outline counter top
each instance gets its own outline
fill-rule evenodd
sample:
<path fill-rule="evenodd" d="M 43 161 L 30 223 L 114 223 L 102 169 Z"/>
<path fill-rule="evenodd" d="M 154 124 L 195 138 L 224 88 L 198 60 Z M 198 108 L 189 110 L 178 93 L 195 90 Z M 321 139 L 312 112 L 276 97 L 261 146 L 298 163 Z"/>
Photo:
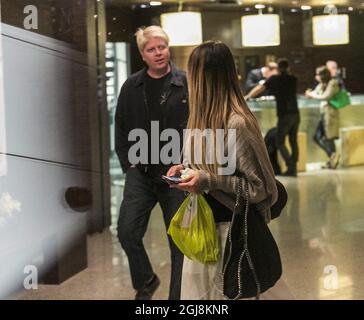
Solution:
<path fill-rule="evenodd" d="M 307 133 L 307 163 L 318 162 L 323 162 L 327 160 L 326 156 L 323 151 L 319 149 L 312 139 L 320 117 L 320 101 L 313 99 L 309 99 L 300 94 L 298 97 L 298 103 L 300 111 L 300 126 L 299 131 Z M 276 126 L 277 119 L 276 114 L 276 105 L 274 97 L 267 97 L 263 99 L 248 100 L 248 105 L 255 115 L 262 131 L 263 135 L 271 128 Z M 351 95 L 352 105 L 344 108 L 340 110 L 340 128 L 350 128 L 356 126 L 364 126 L 364 95 Z"/>
<path fill-rule="evenodd" d="M 256 99 L 252 99 L 247 102 L 249 107 L 253 111 L 258 111 L 264 108 L 274 108 L 276 107 L 275 100 L 273 96 L 266 96 L 268 97 L 264 97 Z M 311 99 L 307 98 L 303 95 L 299 95 L 297 96 L 298 104 L 299 108 L 318 108 L 320 105 L 320 101 L 315 99 Z M 354 94 L 356 95 L 351 95 L 351 98 L 352 106 L 360 105 L 364 105 L 364 94 Z"/>

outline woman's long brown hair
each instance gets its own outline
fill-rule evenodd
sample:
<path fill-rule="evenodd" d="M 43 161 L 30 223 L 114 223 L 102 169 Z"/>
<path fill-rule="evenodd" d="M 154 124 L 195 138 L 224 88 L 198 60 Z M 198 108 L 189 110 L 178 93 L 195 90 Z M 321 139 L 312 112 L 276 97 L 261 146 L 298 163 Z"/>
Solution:
<path fill-rule="evenodd" d="M 258 124 L 255 117 L 246 104 L 239 82 L 234 60 L 230 49 L 223 43 L 219 41 L 208 41 L 195 48 L 191 54 L 188 63 L 187 73 L 189 89 L 189 103 L 190 109 L 187 129 L 199 129 L 202 131 L 206 129 L 212 129 L 212 133 L 216 133 L 216 129 L 224 129 L 226 136 L 228 127 L 228 121 L 231 114 L 234 113 L 241 116 L 248 127 L 253 128 L 260 132 Z M 205 170 L 213 174 L 217 174 L 217 164 L 215 160 L 215 164 L 209 164 L 205 163 L 199 164 L 191 163 L 192 167 Z M 206 151 L 206 147 L 202 146 L 202 159 L 205 159 Z M 193 141 L 189 141 L 191 149 L 193 150 Z M 216 151 L 216 138 L 214 140 Z"/>

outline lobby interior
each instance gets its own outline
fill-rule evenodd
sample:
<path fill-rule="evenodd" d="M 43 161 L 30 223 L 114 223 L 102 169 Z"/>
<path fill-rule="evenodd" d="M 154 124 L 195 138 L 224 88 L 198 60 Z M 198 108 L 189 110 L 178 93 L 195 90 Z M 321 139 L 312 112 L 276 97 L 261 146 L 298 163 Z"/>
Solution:
<path fill-rule="evenodd" d="M 299 140 L 300 154 L 297 178 L 276 176 L 286 187 L 289 199 L 281 216 L 269 224 L 280 250 L 283 266 L 283 276 L 295 297 L 304 300 L 364 300 L 364 278 L 361 271 L 364 260 L 364 211 L 362 206 L 364 173 L 364 39 L 360 30 L 364 30 L 364 1 L 332 0 L 328 8 L 326 0 L 245 0 L 241 1 L 163 0 L 159 1 L 123 0 L 32 1 L 37 10 L 38 27 L 26 29 L 24 23 L 27 13 L 23 10 L 28 4 L 26 0 L 1 1 L 0 81 L 0 226 L 0 299 L 38 300 L 42 299 L 129 300 L 136 296 L 131 284 L 127 257 L 117 238 L 116 226 L 123 195 L 125 176 L 115 152 L 114 116 L 118 94 L 125 78 L 144 67 L 135 42 L 134 33 L 138 27 L 159 24 L 163 13 L 190 11 L 201 13 L 201 41 L 212 39 L 224 41 L 232 50 L 242 86 L 249 71 L 281 57 L 287 57 L 292 63 L 292 71 L 298 79 L 298 99 L 301 116 Z M 337 61 L 351 98 L 351 105 L 340 110 L 340 136 L 335 144 L 341 155 L 338 169 L 321 169 L 327 157 L 312 140 L 320 114 L 319 102 L 305 98 L 304 93 L 314 82 L 315 68 L 329 60 Z M 152 299 L 163 300 L 168 298 L 170 270 L 169 250 L 161 210 L 158 204 L 153 210 L 144 242 L 155 271 L 161 279 L 161 284 Z M 248 46 L 242 42 L 241 16 L 278 14 L 280 33 L 279 44 Z M 331 45 L 315 44 L 313 40 L 313 16 L 348 15 L 348 42 Z M 275 101 L 271 97 L 247 101 L 257 118 L 263 135 L 276 124 Z M 195 45 L 171 45 L 172 62 L 185 71 L 188 57 Z M 30 266 L 35 266 L 37 283 L 25 284 L 32 274 Z"/>

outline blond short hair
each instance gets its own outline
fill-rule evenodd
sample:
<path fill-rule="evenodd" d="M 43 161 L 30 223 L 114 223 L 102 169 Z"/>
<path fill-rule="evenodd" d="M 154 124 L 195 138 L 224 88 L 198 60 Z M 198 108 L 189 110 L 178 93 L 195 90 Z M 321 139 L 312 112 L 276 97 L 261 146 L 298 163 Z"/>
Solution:
<path fill-rule="evenodd" d="M 143 52 L 145 46 L 150 39 L 155 38 L 157 37 L 163 39 L 166 43 L 168 47 L 169 43 L 169 38 L 165 31 L 160 27 L 158 26 L 150 26 L 148 27 L 142 27 L 137 30 L 135 34 L 138 48 L 140 52 Z"/>

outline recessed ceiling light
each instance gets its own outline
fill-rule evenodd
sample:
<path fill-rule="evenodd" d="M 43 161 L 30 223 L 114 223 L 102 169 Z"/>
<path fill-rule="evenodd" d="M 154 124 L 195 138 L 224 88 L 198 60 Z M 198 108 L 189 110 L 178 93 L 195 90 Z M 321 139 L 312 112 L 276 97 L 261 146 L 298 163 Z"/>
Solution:
<path fill-rule="evenodd" d="M 143 8 L 147 8 L 147 5 L 146 4 L 142 4 L 141 3 L 140 8 L 145 9 Z"/>
<path fill-rule="evenodd" d="M 348 7 L 348 8 L 349 11 L 353 11 L 354 10 L 353 7 Z"/>
<path fill-rule="evenodd" d="M 247 7 L 246 6 L 245 11 L 248 11 L 246 12 L 253 10 L 251 8 Z"/>
<path fill-rule="evenodd" d="M 307 5 L 303 5 L 302 4 L 301 9 L 305 11 L 307 10 L 311 10 L 313 8 L 311 6 Z"/>
<path fill-rule="evenodd" d="M 292 14 L 293 13 L 297 13 L 298 11 L 299 10 L 292 8 L 294 9 L 291 9 Z"/>
<path fill-rule="evenodd" d="M 256 4 L 255 7 L 257 9 L 264 9 L 266 6 L 263 4 Z"/>
<path fill-rule="evenodd" d="M 153 6 L 161 6 L 162 4 L 162 2 L 158 1 L 150 1 L 150 5 Z"/>

